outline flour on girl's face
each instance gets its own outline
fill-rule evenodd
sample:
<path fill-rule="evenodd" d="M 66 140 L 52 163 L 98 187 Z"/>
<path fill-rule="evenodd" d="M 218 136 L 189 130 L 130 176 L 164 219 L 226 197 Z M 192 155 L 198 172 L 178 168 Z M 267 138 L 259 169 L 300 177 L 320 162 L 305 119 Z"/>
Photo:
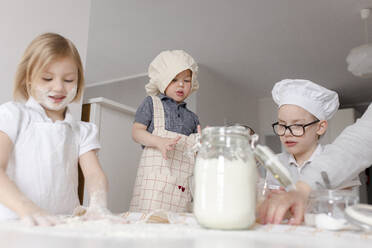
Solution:
<path fill-rule="evenodd" d="M 49 110 L 58 111 L 62 110 L 67 107 L 68 104 L 75 98 L 77 91 L 77 85 L 75 85 L 65 96 L 65 98 L 60 102 L 55 102 L 51 97 L 57 96 L 61 96 L 61 94 L 52 90 L 47 89 L 43 87 L 37 86 L 35 86 L 34 93 L 34 98 L 44 107 Z"/>

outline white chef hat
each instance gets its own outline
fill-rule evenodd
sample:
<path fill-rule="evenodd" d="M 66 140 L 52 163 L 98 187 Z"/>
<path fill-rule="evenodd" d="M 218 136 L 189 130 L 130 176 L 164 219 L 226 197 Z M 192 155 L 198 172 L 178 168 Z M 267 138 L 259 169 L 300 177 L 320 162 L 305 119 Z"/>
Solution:
<path fill-rule="evenodd" d="M 308 80 L 298 79 L 285 79 L 275 84 L 272 90 L 272 95 L 273 99 L 278 106 L 279 107 L 286 104 L 291 104 L 299 106 L 306 110 L 312 114 L 320 120 L 328 120 L 335 114 L 339 107 L 339 102 L 338 95 L 336 92 L 323 87 Z"/>
<path fill-rule="evenodd" d="M 164 94 L 165 89 L 166 89 L 170 82 L 174 79 L 177 74 L 185 70 L 190 69 L 192 72 L 192 79 L 191 92 L 195 91 L 199 88 L 199 84 L 197 80 L 197 75 L 198 67 L 194 59 L 188 54 L 182 50 L 168 50 L 160 53 L 151 63 L 148 70 L 148 75 L 150 79 L 149 83 L 145 86 L 146 91 L 148 95 L 157 95 L 159 92 Z"/>

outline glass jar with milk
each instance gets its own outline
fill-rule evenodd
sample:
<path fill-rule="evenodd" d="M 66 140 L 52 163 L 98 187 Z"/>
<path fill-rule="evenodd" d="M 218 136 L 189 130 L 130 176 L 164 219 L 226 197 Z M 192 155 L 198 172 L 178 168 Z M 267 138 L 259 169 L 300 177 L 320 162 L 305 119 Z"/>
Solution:
<path fill-rule="evenodd" d="M 255 221 L 256 191 L 257 171 L 256 164 L 250 143 L 250 131 L 242 126 L 231 126 L 229 127 L 209 127 L 204 129 L 202 133 L 200 147 L 197 155 L 194 173 L 194 213 L 199 223 L 203 226 L 208 228 L 225 229 L 245 229 L 250 227 Z"/>

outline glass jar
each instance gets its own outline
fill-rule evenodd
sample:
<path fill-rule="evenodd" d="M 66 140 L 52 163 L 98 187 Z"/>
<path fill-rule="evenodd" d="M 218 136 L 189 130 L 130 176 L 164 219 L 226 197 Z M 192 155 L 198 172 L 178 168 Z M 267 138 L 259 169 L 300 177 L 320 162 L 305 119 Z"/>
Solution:
<path fill-rule="evenodd" d="M 249 130 L 241 126 L 232 126 L 230 127 L 209 127 L 204 129 L 202 133 L 200 147 L 196 158 L 196 162 L 194 172 L 194 213 L 196 218 L 201 225 L 208 228 L 225 229 L 245 229 L 250 227 L 255 221 L 256 191 L 257 171 L 256 164 L 250 144 L 250 137 Z"/>
<path fill-rule="evenodd" d="M 340 230 L 346 228 L 348 225 L 344 215 L 344 212 L 347 207 L 355 205 L 359 202 L 358 190 L 356 188 L 352 190 L 326 190 L 328 189 L 313 191 L 310 195 L 309 200 L 305 215 L 305 224 L 310 226 L 314 226 L 321 229 L 332 230 Z"/>

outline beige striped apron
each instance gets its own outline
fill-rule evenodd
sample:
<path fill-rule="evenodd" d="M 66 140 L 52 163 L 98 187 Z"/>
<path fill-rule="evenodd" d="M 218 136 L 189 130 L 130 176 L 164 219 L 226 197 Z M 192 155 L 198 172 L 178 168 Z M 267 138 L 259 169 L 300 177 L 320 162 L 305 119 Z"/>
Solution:
<path fill-rule="evenodd" d="M 154 110 L 153 114 L 154 122 L 154 129 L 152 134 L 157 136 L 171 138 L 182 136 L 173 150 L 167 152 L 168 160 L 163 159 L 161 152 L 157 149 L 152 147 L 145 147 L 141 157 L 136 179 L 129 211 L 134 212 L 143 212 L 147 213 L 156 210 L 160 210 L 176 212 L 191 212 L 191 195 L 189 185 L 189 180 L 193 173 L 195 161 L 195 157 L 186 155 L 187 151 L 192 148 L 196 141 L 196 135 L 192 134 L 188 136 L 174 132 L 165 130 L 165 122 L 163 105 L 159 97 L 152 96 Z"/>

